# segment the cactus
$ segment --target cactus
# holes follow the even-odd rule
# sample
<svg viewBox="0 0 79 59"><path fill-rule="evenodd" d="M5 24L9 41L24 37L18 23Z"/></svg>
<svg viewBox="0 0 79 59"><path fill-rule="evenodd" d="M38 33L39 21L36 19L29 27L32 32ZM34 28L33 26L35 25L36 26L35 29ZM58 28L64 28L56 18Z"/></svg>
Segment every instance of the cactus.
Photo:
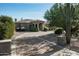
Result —
<svg viewBox="0 0 79 59"><path fill-rule="evenodd" d="M75 10L72 4L68 3L66 3L65 6L65 15L64 13L65 17L65 19L64 17L66 24L66 41L68 45L70 44L71 36L71 20L73 19L74 15L75 14L73 14Z"/></svg>

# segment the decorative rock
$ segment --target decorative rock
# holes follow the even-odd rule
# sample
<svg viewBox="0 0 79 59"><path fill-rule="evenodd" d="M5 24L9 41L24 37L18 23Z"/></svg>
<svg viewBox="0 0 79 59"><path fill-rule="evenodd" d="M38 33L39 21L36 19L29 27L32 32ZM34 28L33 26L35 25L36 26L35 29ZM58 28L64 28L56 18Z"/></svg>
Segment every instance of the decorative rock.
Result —
<svg viewBox="0 0 79 59"><path fill-rule="evenodd" d="M79 56L79 53L76 52L68 49L66 48L63 49L51 55L52 56Z"/></svg>
<svg viewBox="0 0 79 59"><path fill-rule="evenodd" d="M22 48L17 49L16 55L32 55L33 56L34 55L43 54L50 51L55 50L51 47L49 46L51 45L46 42L41 43L32 45L29 45L29 47L25 46ZM28 49L27 50L27 48L28 48ZM19 53L19 51L20 51L20 52Z"/></svg>
<svg viewBox="0 0 79 59"><path fill-rule="evenodd" d="M43 48L38 50L38 53L41 54L42 54L48 51L49 47L45 47Z"/></svg>
<svg viewBox="0 0 79 59"><path fill-rule="evenodd" d="M67 45L66 44L66 37L63 35L59 35L57 38L57 44L63 46Z"/></svg>

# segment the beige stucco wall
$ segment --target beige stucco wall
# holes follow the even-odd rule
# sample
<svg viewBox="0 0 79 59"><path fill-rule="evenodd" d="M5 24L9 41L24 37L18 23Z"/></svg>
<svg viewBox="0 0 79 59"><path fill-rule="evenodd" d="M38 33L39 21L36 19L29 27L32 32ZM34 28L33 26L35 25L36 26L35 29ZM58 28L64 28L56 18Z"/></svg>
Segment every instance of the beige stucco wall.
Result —
<svg viewBox="0 0 79 59"><path fill-rule="evenodd" d="M38 22L33 22L31 23L16 23L16 28L20 27L20 26L25 28L26 30L30 30L30 24L32 28L35 28L37 23L37 26L38 30L43 30L44 25L43 27L44 24L42 22L41 24Z"/></svg>
<svg viewBox="0 0 79 59"><path fill-rule="evenodd" d="M11 53L11 40L0 40L0 55L10 55Z"/></svg>

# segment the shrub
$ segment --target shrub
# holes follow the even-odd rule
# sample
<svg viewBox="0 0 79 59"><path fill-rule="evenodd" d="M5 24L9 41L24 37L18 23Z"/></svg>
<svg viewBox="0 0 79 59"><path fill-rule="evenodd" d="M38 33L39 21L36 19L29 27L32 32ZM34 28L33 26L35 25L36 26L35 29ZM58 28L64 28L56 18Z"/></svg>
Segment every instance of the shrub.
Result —
<svg viewBox="0 0 79 59"><path fill-rule="evenodd" d="M43 31L47 31L49 29L45 28L44 29Z"/></svg>
<svg viewBox="0 0 79 59"><path fill-rule="evenodd" d="M11 17L5 16L0 16L0 24L1 22L0 29L0 33L2 37L2 39L9 39L13 36L14 32L14 27L15 29L14 24L14 23Z"/></svg>
<svg viewBox="0 0 79 59"><path fill-rule="evenodd" d="M48 31L49 29L49 28L45 26L43 31Z"/></svg>
<svg viewBox="0 0 79 59"><path fill-rule="evenodd" d="M0 22L0 40L1 40L5 37L4 33L5 35L5 28L4 24Z"/></svg>
<svg viewBox="0 0 79 59"><path fill-rule="evenodd" d="M63 29L56 29L55 32L55 34L59 34L58 35L62 34Z"/></svg>
<svg viewBox="0 0 79 59"><path fill-rule="evenodd" d="M35 27L30 30L33 32L38 32L38 28L35 28Z"/></svg>

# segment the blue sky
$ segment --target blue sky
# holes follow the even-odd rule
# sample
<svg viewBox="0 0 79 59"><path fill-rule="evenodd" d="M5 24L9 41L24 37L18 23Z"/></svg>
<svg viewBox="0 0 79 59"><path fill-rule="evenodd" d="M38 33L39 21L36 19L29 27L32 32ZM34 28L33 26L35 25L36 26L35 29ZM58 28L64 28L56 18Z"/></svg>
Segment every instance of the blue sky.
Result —
<svg viewBox="0 0 79 59"><path fill-rule="evenodd" d="M44 16L45 11L48 9L50 9L53 4L51 2L50 4L46 3L40 3L42 4L38 3L40 4L36 3L38 4L29 3L23 4L25 3L0 3L0 15L4 15L11 16L13 19L16 18L19 20L22 18L27 19L37 19L44 20L43 16Z"/></svg>

